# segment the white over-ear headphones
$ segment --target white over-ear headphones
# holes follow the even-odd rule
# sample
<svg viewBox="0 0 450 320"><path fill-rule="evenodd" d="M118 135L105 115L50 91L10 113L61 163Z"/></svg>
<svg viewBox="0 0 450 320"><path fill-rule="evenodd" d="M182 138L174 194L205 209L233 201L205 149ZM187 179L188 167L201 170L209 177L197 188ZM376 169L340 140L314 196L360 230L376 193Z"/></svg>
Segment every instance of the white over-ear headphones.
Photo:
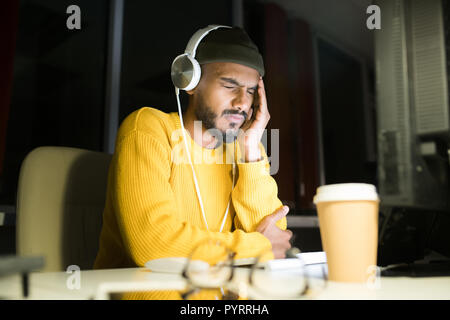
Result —
<svg viewBox="0 0 450 320"><path fill-rule="evenodd" d="M187 91L195 88L200 80L201 74L201 70L200 65L195 58L197 48L202 39L210 32L219 28L231 28L230 26L218 25L210 25L205 28L199 30L192 36L187 45L184 53L178 56L173 60L171 70L171 76L174 86L179 89Z"/></svg>

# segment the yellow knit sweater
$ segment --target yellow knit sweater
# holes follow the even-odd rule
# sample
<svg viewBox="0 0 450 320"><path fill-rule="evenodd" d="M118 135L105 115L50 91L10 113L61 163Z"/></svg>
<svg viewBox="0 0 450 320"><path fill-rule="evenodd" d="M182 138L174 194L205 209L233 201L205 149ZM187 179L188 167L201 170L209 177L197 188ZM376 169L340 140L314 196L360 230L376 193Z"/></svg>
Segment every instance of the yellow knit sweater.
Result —
<svg viewBox="0 0 450 320"><path fill-rule="evenodd" d="M236 258L251 257L271 248L270 242L261 234L255 231L256 225L266 216L282 206L281 202L277 197L277 185L269 173L269 166L266 154L263 149L264 160L252 163L238 163L235 187L231 195L232 200L227 218L222 232L219 231L232 190L232 165L224 160L222 164L217 160L233 154L234 144L224 144L216 149L205 149L195 143L186 130L187 139L198 181L209 230L206 230L195 188L191 168L188 162L175 161L182 159L184 147L178 113L167 114L152 108L144 107L130 114L124 121L119 130L116 142L116 148L109 170L107 194L98 254L94 265L96 269L107 268L143 266L148 260L166 257L186 257L197 244L204 239L211 238L218 239L238 254ZM284 218L276 224L282 229L286 229L286 219ZM237 160L241 156L237 147Z"/></svg>

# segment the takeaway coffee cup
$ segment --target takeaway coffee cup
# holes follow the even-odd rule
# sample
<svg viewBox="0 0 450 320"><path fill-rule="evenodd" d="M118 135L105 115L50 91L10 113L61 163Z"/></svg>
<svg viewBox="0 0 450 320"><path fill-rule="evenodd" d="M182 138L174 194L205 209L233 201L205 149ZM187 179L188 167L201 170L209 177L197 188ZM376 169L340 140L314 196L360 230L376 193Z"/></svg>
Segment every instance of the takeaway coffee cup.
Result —
<svg viewBox="0 0 450 320"><path fill-rule="evenodd" d="M378 224L378 216L379 198L375 186L368 184L354 183L326 185L319 187L314 198L318 214L322 245L327 257L328 269L328 279L333 281L346 282L367 282L373 274L377 260Z"/></svg>

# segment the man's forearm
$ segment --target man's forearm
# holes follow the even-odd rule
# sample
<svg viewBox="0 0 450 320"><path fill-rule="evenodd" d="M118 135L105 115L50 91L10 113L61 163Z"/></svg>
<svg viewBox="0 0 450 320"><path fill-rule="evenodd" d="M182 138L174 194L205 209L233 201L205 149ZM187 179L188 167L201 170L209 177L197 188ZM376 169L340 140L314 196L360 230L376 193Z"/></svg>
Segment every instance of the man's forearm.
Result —
<svg viewBox="0 0 450 320"><path fill-rule="evenodd" d="M278 209L282 206L282 202L278 198L278 189L275 181L270 174L270 167L265 153L264 146L260 143L257 148L257 152L248 145L248 149L244 148L242 151L241 158L245 157L245 161L238 163L239 177L232 194L232 198L237 217L242 226L242 229L246 231L254 231L256 227L264 217ZM285 228L285 219L279 223L279 228Z"/></svg>

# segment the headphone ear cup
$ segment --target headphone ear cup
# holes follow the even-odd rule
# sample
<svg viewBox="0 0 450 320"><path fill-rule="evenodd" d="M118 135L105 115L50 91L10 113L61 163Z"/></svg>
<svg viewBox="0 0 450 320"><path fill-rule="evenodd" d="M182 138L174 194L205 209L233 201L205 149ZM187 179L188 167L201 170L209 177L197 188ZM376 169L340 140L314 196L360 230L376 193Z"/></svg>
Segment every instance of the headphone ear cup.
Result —
<svg viewBox="0 0 450 320"><path fill-rule="evenodd" d="M176 57L172 63L171 72L171 76L173 84L178 88L186 91L194 89L197 85L200 80L201 74L201 69L199 63L193 58L187 54L183 54Z"/></svg>

